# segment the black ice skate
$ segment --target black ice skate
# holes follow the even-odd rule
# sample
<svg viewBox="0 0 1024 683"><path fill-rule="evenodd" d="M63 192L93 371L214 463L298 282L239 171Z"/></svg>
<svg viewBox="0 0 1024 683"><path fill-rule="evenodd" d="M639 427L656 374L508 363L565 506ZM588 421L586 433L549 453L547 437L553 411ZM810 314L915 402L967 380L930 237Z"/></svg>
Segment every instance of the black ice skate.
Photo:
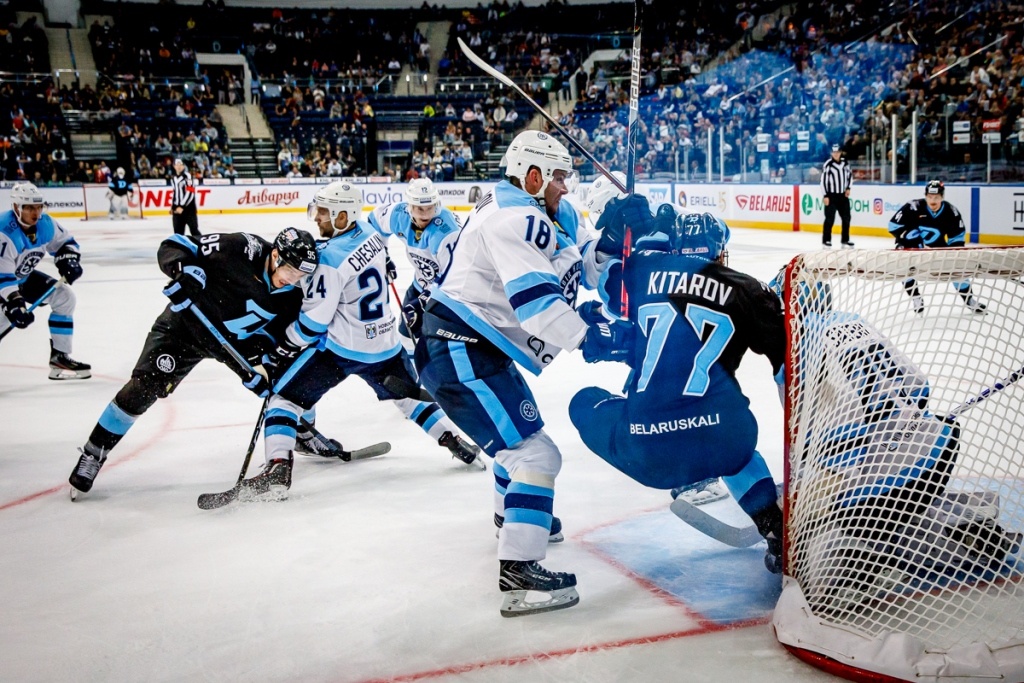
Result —
<svg viewBox="0 0 1024 683"><path fill-rule="evenodd" d="M341 444L336 440L327 438L310 431L299 431L296 436L296 443L294 452L305 455L313 455L328 458L342 458L344 451Z"/></svg>
<svg viewBox="0 0 1024 683"><path fill-rule="evenodd" d="M980 302L974 295L969 295L964 299L964 303L971 312L985 315L987 307L984 303Z"/></svg>
<svg viewBox="0 0 1024 683"><path fill-rule="evenodd" d="M550 543L558 543L564 541L564 536L562 532L562 525L558 517L553 516L548 541ZM496 513L494 514L494 524L499 530L503 527L504 521L504 517ZM496 537L498 535L496 531Z"/></svg>
<svg viewBox="0 0 1024 683"><path fill-rule="evenodd" d="M292 459L290 455L287 459L279 458L271 460L260 474L243 481L238 492L238 500L243 502L268 501L281 501L287 499L291 483L292 465Z"/></svg>
<svg viewBox="0 0 1024 683"><path fill-rule="evenodd" d="M486 471L486 464L480 453L480 449L475 445L467 442L458 436L449 431L445 431L438 441L439 445L446 448L452 453L453 457L469 465L482 471Z"/></svg>
<svg viewBox="0 0 1024 683"><path fill-rule="evenodd" d="M576 580L575 574L563 572L550 572L534 561L522 561L500 560L499 588L505 595L500 612L503 617L514 617L569 608L579 602L579 596L575 588ZM527 592L548 593L548 599L532 602L527 601Z"/></svg>
<svg viewBox="0 0 1024 683"><path fill-rule="evenodd" d="M69 478L69 482L72 486L70 494L72 500L77 500L78 494L90 491L97 475L107 457L102 453L97 457L87 452L83 449L79 449L81 454L77 464Z"/></svg>
<svg viewBox="0 0 1024 683"><path fill-rule="evenodd" d="M49 364L50 369L49 374L49 379L56 380L86 379L91 377L91 365L76 361L70 357L67 353L56 351L52 346L51 341L51 354Z"/></svg>
<svg viewBox="0 0 1024 683"><path fill-rule="evenodd" d="M781 509L773 502L767 508L752 516L758 531L768 544L764 560L766 568L774 574L781 574L783 569L782 565L783 537L783 518Z"/></svg>

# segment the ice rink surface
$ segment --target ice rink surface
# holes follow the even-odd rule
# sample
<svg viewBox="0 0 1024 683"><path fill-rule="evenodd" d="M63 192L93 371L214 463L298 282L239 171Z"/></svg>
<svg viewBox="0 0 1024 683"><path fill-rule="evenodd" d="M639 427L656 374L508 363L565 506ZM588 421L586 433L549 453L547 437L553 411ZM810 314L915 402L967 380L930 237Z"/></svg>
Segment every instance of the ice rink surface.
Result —
<svg viewBox="0 0 1024 683"><path fill-rule="evenodd" d="M63 221L82 244L84 276L78 283L73 357L93 365L92 380L49 382L46 310L28 330L16 330L0 344L0 408L3 442L0 464L0 611L0 680L9 681L473 681L749 681L794 683L832 679L789 656L773 637L769 622L780 581L762 568L763 545L737 551L703 537L670 514L668 492L646 489L617 472L586 449L568 419L567 405L577 389L595 384L618 391L625 377L624 366L584 364L579 354L564 354L540 377L529 377L549 432L565 459L556 487L555 512L563 521L566 542L550 547L545 567L577 573L581 603L569 610L517 619L500 618L490 472L469 471L355 378L331 391L320 405L318 427L350 449L387 439L394 449L384 457L349 463L298 456L289 500L202 511L195 505L198 494L229 489L236 477L261 404L227 368L204 361L169 399L158 401L112 453L87 498L70 503L67 478L96 419L130 374L151 323L166 304L155 256L159 241L171 233L169 217L137 221ZM794 254L820 248L820 234L736 229L729 246L732 266L768 281ZM759 449L778 478L782 473L782 412L767 360L748 353L738 374L760 423ZM271 238L286 225L314 228L295 216L202 216L203 232L246 230ZM745 519L731 500L704 508L738 524ZM393 245L403 291L412 271L398 245ZM857 237L858 247L890 248L890 240ZM263 463L261 439L249 473ZM56 273L49 258L40 269Z"/></svg>

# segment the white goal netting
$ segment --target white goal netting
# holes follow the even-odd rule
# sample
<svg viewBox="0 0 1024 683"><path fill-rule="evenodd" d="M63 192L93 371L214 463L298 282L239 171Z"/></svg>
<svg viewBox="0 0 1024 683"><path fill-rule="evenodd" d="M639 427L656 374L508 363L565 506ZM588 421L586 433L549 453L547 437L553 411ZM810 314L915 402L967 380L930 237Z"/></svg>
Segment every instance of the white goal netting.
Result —
<svg viewBox="0 0 1024 683"><path fill-rule="evenodd" d="M915 251L827 251L799 256L784 271L784 301L789 335L786 392L786 522L784 590L773 620L780 642L807 660L829 657L829 667L843 675L873 672L912 681L1024 680L1024 565L1020 544L1024 526L1024 378L1024 252L1024 248L969 248Z"/></svg>

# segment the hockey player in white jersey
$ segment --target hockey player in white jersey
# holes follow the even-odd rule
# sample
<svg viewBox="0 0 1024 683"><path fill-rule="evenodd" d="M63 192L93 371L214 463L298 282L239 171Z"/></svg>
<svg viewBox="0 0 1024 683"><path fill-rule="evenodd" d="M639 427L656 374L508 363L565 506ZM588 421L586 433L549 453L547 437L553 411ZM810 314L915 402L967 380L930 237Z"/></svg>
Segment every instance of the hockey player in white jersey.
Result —
<svg viewBox="0 0 1024 683"><path fill-rule="evenodd" d="M362 210L362 190L347 182L337 181L319 190L309 206L309 216L317 225L324 242L318 244L320 262L315 272L304 280L305 296L298 320L287 328L284 341L277 348L273 362L295 359L275 382L265 417L266 464L262 473L245 481L239 499L284 498L291 483L292 456L300 416L314 406L327 392L351 375L358 375L373 389L380 401L391 401L443 447L466 464L483 463L478 450L458 436L456 428L436 403L418 400L419 387L411 372L411 363L399 339L395 317L390 306L386 274L386 253L383 236L367 223L358 220Z"/></svg>
<svg viewBox="0 0 1024 683"><path fill-rule="evenodd" d="M458 219L453 212L441 205L438 190L429 178L411 180L406 192L406 201L376 208L368 217L368 222L387 238L393 235L399 238L405 246L408 257L414 268L414 277L403 298L402 304L404 320L400 320L400 332L414 339L418 338L422 315L423 304L429 295L429 290L440 274L446 270L461 228Z"/></svg>
<svg viewBox="0 0 1024 683"><path fill-rule="evenodd" d="M10 193L12 209L0 215L0 301L2 308L0 319L0 337L12 327L24 330L35 320L32 305L48 304L51 309L49 323L51 346L49 378L54 380L85 379L91 377L91 366L71 358L74 313L76 298L70 287L82 274L79 245L69 231L45 213L45 199L36 186L28 182L14 184ZM63 283L35 269L47 252L52 256Z"/></svg>
<svg viewBox="0 0 1024 683"><path fill-rule="evenodd" d="M562 349L582 348L585 356L600 353L605 344L613 347L630 328L626 323L608 323L589 327L574 310L579 285L598 286L600 271L595 237L579 225L579 214L563 199L575 180L571 157L561 143L539 131L525 131L516 137L503 159L507 178L478 202L462 231L447 272L433 290L425 309L422 335L416 349L416 360L424 385L459 426L492 457L496 483L495 520L499 525L499 589L506 595L500 614L510 616L567 608L578 602L575 574L549 571L537 562L545 557L548 540L561 539L560 524L553 515L554 482L562 464L559 450L545 431L532 392L514 363L538 375ZM547 600L528 602L527 591L547 593Z"/></svg>

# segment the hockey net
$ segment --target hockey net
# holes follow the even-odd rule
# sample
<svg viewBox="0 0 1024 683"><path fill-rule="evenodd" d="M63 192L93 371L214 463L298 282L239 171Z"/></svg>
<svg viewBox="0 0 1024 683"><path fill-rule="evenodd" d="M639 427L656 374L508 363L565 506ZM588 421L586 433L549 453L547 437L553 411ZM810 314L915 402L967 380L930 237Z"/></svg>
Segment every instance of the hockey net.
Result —
<svg viewBox="0 0 1024 683"><path fill-rule="evenodd" d="M894 251L825 251L796 257L781 274L787 330L785 548L783 590L773 619L778 640L798 657L852 680L964 681L985 680L1024 681L1024 564L1020 546L1024 522L1024 379L1024 247Z"/></svg>

